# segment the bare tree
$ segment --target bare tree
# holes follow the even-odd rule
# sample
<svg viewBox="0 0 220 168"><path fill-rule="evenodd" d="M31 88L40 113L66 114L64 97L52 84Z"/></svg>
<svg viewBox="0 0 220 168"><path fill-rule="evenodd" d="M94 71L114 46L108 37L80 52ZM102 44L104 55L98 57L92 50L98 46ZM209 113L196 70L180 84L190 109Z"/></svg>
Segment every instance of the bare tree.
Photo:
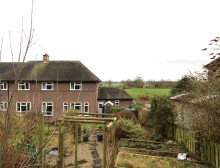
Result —
<svg viewBox="0 0 220 168"><path fill-rule="evenodd" d="M129 79L125 81L124 84L124 88L132 88L133 86L133 81L130 79Z"/></svg>
<svg viewBox="0 0 220 168"><path fill-rule="evenodd" d="M134 82L135 87L139 88L143 88L144 86L144 82L142 77L138 76L134 79L133 83Z"/></svg>
<svg viewBox="0 0 220 168"><path fill-rule="evenodd" d="M111 86L113 82L110 80L108 80L107 83L108 83L108 87L112 87Z"/></svg>
<svg viewBox="0 0 220 168"><path fill-rule="evenodd" d="M23 29L23 22L22 25L20 41L20 49L18 55L18 60L19 64L13 64L13 67L15 75L15 81L13 87L14 88L9 98L7 110L2 112L1 117L0 126L1 130L1 134L0 153L0 167L6 167L9 165L14 167L15 162L24 157L24 155L17 155L12 159L8 158L10 154L17 153L15 148L14 147L14 142L16 139L16 137L21 136L21 132L17 131L21 128L23 128L23 131L27 130L29 124L25 125L28 121L23 122L23 127L21 124L17 125L18 123L14 116L11 115L12 111L12 105L11 107L14 97L14 91L20 79L20 74L22 69L29 50L32 44L33 38L34 30L32 26L33 10L33 0L32 0L31 15L30 23L30 27L28 36L27 37ZM12 60L14 60L14 56L13 49L11 43L11 33L9 33L10 46L11 50ZM2 52L2 45L1 46L1 54ZM2 44L3 44L3 38L2 40ZM29 128L31 128L30 125Z"/></svg>

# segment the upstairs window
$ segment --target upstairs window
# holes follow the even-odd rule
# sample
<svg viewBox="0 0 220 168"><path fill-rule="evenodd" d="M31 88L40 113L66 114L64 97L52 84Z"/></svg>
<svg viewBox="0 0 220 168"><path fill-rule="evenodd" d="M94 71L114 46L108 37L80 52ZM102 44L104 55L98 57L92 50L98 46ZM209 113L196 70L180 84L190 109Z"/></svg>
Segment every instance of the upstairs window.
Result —
<svg viewBox="0 0 220 168"><path fill-rule="evenodd" d="M82 90L82 83L80 82L71 82L70 85L70 90Z"/></svg>
<svg viewBox="0 0 220 168"><path fill-rule="evenodd" d="M115 106L119 106L119 100L115 100Z"/></svg>
<svg viewBox="0 0 220 168"><path fill-rule="evenodd" d="M43 102L42 105L42 113L44 113L44 116L53 116L53 103L51 102Z"/></svg>
<svg viewBox="0 0 220 168"><path fill-rule="evenodd" d="M8 106L8 102L1 102L0 105L0 111L7 111Z"/></svg>
<svg viewBox="0 0 220 168"><path fill-rule="evenodd" d="M30 90L30 83L28 82L19 82L18 85L18 90Z"/></svg>
<svg viewBox="0 0 220 168"><path fill-rule="evenodd" d="M16 104L16 111L21 113L22 112L29 112L31 109L31 103L29 102L19 102L17 103Z"/></svg>
<svg viewBox="0 0 220 168"><path fill-rule="evenodd" d="M1 82L1 90L7 90L8 88L8 83L4 82Z"/></svg>
<svg viewBox="0 0 220 168"><path fill-rule="evenodd" d="M42 85L42 90L53 90L53 82L43 82Z"/></svg>

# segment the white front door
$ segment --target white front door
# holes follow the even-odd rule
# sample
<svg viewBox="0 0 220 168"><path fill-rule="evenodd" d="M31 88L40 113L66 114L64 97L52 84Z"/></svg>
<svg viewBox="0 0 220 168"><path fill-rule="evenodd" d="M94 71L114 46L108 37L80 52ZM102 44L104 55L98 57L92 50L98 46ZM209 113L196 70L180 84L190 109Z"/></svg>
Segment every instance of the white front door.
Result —
<svg viewBox="0 0 220 168"><path fill-rule="evenodd" d="M105 103L101 102L98 102L98 113L103 113L103 104Z"/></svg>

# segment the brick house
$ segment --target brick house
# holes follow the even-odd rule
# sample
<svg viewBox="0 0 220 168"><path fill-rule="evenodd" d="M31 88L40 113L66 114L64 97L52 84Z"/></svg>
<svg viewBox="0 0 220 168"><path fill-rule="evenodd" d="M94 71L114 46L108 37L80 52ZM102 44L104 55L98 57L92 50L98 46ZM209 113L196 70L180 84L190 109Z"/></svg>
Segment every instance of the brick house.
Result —
<svg viewBox="0 0 220 168"><path fill-rule="evenodd" d="M13 113L20 114L31 111L34 112L42 112L50 120L54 120L63 116L64 112L68 111L70 109L77 109L85 113L90 112L94 113L97 112L97 108L98 88L98 83L102 81L79 61L49 61L49 57L46 53L43 57L43 61L32 61L26 62L22 64L21 63L3 62L0 63L0 81L1 85L0 94L0 110L4 110L7 108L9 100L14 91L13 99L11 103L11 112ZM19 66L21 67L21 72L19 76L18 76L16 74ZM18 83L17 85L13 84L15 83L16 76L18 77Z"/></svg>
<svg viewBox="0 0 220 168"><path fill-rule="evenodd" d="M107 104L110 104L112 106L125 107L130 107L133 99L127 92L122 89L117 88L103 87L99 87L98 90L98 111L99 113L103 112L103 106Z"/></svg>

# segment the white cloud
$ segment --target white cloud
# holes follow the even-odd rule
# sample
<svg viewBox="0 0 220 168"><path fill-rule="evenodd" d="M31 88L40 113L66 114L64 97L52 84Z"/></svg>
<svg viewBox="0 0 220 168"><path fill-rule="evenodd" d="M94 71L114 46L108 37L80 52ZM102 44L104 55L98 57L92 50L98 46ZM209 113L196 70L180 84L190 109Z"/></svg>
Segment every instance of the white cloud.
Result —
<svg viewBox="0 0 220 168"><path fill-rule="evenodd" d="M208 56L201 52L201 49L206 46L210 39L220 34L219 12L220 2L213 0L203 0L199 1L183 0L170 0L166 1L160 0L151 1L141 0L104 0L82 0L78 1L66 0L34 0L34 24L35 32L34 36L36 43L31 49L27 59L30 60L36 59L36 54L39 60L45 52L49 53L50 59L59 60L63 59L68 60L80 60L88 67L102 80L121 80L132 79L139 75L145 79L171 79L175 80L180 78L191 69L193 71L209 61ZM29 27L31 0L7 0L0 6L0 17L1 23L0 32L0 36L4 37L4 45L2 59L4 61L11 61L9 46L8 31L11 29L12 35L14 53L18 53L18 49L20 30L22 17L24 17L24 26L26 33Z"/></svg>

